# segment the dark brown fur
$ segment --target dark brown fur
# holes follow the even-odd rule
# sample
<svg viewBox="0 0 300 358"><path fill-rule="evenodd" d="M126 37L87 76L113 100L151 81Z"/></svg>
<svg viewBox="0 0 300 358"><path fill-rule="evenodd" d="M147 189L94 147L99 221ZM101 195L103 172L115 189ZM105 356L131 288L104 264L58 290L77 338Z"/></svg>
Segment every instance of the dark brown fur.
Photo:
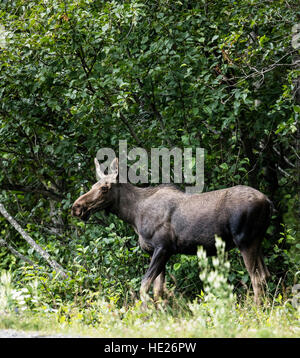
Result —
<svg viewBox="0 0 300 358"><path fill-rule="evenodd" d="M139 243L142 249L152 255L150 266L142 281L141 292L142 296L147 292L154 280L154 296L160 296L163 291L165 266L171 255L178 254L196 254L198 245L203 246L209 256L215 254L215 235L219 236L225 241L227 250L237 246L241 253L250 276L254 292L256 302L258 302L262 286L269 274L262 257L261 250L261 243L269 223L271 211L271 202L266 196L257 190L247 186L237 186L226 189L191 195L185 193L171 185L161 185L156 187L140 188L127 183L123 184L116 182L117 173L115 177L103 175L100 181L95 184L91 190L76 200L72 208L72 214L88 221L90 214L102 209L115 214L121 219L133 226L139 237Z"/></svg>

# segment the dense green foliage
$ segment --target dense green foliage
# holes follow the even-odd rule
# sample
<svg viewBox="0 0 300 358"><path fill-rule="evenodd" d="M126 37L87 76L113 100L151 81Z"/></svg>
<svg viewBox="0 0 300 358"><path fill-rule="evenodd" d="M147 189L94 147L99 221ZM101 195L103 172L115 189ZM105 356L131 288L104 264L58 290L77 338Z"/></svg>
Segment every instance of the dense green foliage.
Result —
<svg viewBox="0 0 300 358"><path fill-rule="evenodd" d="M62 301L92 300L91 292L96 292L120 305L128 304L135 296L150 258L140 251L134 231L115 217L98 214L86 225L70 216L70 208L74 200L95 182L93 160L98 148L111 147L118 153L119 140L126 139L130 148L200 147L205 149L205 191L241 184L253 186L268 195L277 208L264 243L264 251L272 276L268 287L271 298L279 293L286 299L291 297L291 286L296 283L299 267L299 140L299 68L295 65L300 51L292 46L293 26L299 22L299 1L218 0L214 1L152 1L135 0L125 1L81 0L2 0L0 6L0 200L26 231L70 273L70 279L60 282L40 258L16 232L4 218L0 217L0 236L20 253L31 258L40 268L32 267L17 258L5 247L0 248L0 268L13 271L19 286L36 279L39 290L44 291L46 303L56 309ZM168 266L168 288L187 298L193 298L201 292L197 257L173 257ZM230 252L231 268L228 278L238 294L243 294L250 281L238 251Z"/></svg>

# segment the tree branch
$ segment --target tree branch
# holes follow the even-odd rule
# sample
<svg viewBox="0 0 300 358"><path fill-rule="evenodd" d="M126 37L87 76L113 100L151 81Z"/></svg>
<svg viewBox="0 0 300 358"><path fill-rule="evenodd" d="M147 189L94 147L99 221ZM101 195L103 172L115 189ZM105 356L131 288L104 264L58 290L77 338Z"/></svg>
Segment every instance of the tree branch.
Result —
<svg viewBox="0 0 300 358"><path fill-rule="evenodd" d="M50 266L60 274L63 278L67 278L67 274L65 273L63 268L53 259L50 257L49 253L45 251L28 235L14 219L6 210L4 206L0 202L0 212L10 223L21 235L28 243L31 246L45 259Z"/></svg>
<svg viewBox="0 0 300 358"><path fill-rule="evenodd" d="M31 193L35 193L40 194L44 196L52 198L53 200L60 201L64 198L62 195L56 193L49 189L43 189L35 187L21 185L17 184L5 183L0 183L0 190L17 191Z"/></svg>
<svg viewBox="0 0 300 358"><path fill-rule="evenodd" d="M35 266L35 263L23 255L21 254L11 246L3 239L0 239L0 247L7 247L12 253L14 255L18 257L22 260L30 264L30 265Z"/></svg>

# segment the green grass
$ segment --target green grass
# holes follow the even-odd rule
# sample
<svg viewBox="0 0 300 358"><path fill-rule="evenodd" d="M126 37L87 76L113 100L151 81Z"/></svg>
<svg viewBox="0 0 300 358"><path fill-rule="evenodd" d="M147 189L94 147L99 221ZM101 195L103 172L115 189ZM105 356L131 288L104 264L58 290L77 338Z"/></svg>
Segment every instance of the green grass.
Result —
<svg viewBox="0 0 300 358"><path fill-rule="evenodd" d="M81 309L72 304L64 306L55 312L45 312L42 308L37 311L24 311L18 314L13 313L1 314L0 319L0 329L12 329L30 331L37 331L41 334L62 334L78 336L103 337L131 337L142 338L159 337L174 338L178 337L185 338L220 337L248 337L271 338L300 337L299 309L295 309L289 302L278 304L264 302L263 306L257 307L249 299L240 304L236 304L230 308L225 308L220 314L212 304L201 302L188 303L174 298L172 303L162 303L156 306L150 303L146 309L142 308L140 302L126 308L117 308L114 304L99 300L93 303L89 308Z"/></svg>
<svg viewBox="0 0 300 358"><path fill-rule="evenodd" d="M121 304L116 297L104 298L100 293L87 290L77 292L74 285L75 296L58 301L59 296L53 299L51 285L61 284L56 280L43 282L48 290L42 290L37 276L30 277L26 284L13 283L13 275L4 270L0 276L0 329L10 329L30 331L38 331L40 335L62 334L76 336L123 338L201 338L221 337L230 338L236 337L247 338L300 338L300 304L295 304L291 297L284 298L279 291L272 297L267 291L260 306L254 304L251 294L238 299L227 279L230 268L225 251L225 244L220 240L216 239L217 257L209 260L203 250L199 249L198 254L203 290L196 300L191 301L186 298L177 296L173 293L167 300L155 304L149 299L146 308L137 300Z"/></svg>

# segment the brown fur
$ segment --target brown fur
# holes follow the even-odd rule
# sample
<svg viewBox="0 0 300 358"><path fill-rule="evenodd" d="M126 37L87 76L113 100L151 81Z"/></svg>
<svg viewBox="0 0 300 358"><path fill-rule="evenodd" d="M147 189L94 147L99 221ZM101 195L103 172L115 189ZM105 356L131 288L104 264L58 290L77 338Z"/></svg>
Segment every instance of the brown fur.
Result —
<svg viewBox="0 0 300 358"><path fill-rule="evenodd" d="M172 185L161 185L156 187L140 188L127 183L122 185L116 181L116 176L102 176L101 180L94 185L90 191L83 195L74 202L72 209L72 214L86 221L92 213L102 209L115 214L121 219L133 226L138 235L141 248L152 256L150 266L143 279L140 293L144 296L155 279L155 297L163 292L165 265L172 254L196 254L198 246L202 245L208 255L216 254L215 243L215 235L219 236L225 241L227 250L237 246L241 253L250 276L254 291L255 301L258 302L262 290L262 286L269 274L262 257L261 250L261 243L269 223L271 211L271 202L266 196L257 190L247 186L239 186L193 195L187 194Z"/></svg>

